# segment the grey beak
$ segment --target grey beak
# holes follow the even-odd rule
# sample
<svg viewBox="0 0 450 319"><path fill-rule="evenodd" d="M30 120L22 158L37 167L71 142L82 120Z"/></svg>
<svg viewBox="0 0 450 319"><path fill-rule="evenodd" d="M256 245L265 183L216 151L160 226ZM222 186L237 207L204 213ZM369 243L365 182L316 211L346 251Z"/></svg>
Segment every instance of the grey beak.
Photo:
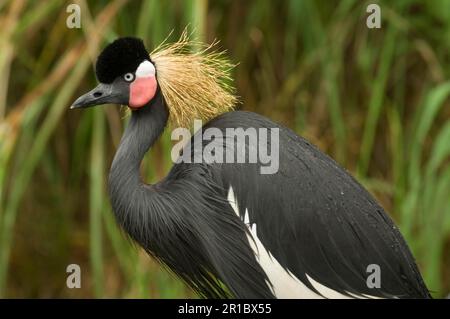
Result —
<svg viewBox="0 0 450 319"><path fill-rule="evenodd" d="M85 94L76 99L74 103L71 105L70 109L85 108L97 105L108 104L127 104L129 96L129 87L120 82L116 81L110 84L100 83L97 87Z"/></svg>

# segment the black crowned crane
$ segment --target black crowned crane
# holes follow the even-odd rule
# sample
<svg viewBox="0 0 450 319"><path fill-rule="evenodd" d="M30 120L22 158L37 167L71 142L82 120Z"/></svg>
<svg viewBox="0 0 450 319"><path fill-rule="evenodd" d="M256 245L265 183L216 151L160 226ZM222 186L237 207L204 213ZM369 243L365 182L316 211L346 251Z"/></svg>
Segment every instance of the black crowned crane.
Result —
<svg viewBox="0 0 450 319"><path fill-rule="evenodd" d="M213 298L431 298L413 257L398 229L377 201L350 175L332 159L291 130L255 113L231 111L236 101L229 83L230 64L221 53L207 47L188 50L192 43L184 35L178 42L161 46L149 55L141 39L129 37L117 39L103 50L96 63L96 74L100 84L93 90L78 98L70 108L79 108L110 103L130 106L131 117L114 158L109 176L109 192L113 210L120 227L151 256L169 268L202 297ZM146 184L140 177L140 166L142 159L159 137L169 122L176 126L189 124L195 118L209 119L180 153L195 155L194 140L210 128L223 134L200 139L202 149L208 140L229 150L228 128L278 129L279 165L275 174L261 174L262 162L229 163L177 161L164 179L153 185ZM367 283L372 265L379 268L379 284L374 286ZM233 151L254 149L248 138Z"/></svg>

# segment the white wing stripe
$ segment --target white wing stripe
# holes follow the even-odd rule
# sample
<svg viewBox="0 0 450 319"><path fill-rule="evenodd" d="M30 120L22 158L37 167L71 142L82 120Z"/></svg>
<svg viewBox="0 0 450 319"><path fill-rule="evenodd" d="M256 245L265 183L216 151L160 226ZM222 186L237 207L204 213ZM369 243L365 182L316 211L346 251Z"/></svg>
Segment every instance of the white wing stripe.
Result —
<svg viewBox="0 0 450 319"><path fill-rule="evenodd" d="M267 284L277 298L303 298L312 299L323 298L307 287L297 278L285 270L263 245L257 236L257 229L256 224L249 225L248 210L246 209L244 217L244 221L248 226L253 238L247 235L251 248L254 250L256 258L272 284L273 285ZM232 187L230 187L228 194L228 200L236 214L240 217L239 211Z"/></svg>
<svg viewBox="0 0 450 319"><path fill-rule="evenodd" d="M247 235L249 243L255 254L256 259L266 274L270 281L268 285L271 290L276 297L288 299L294 298L313 299L321 299L325 298L336 299L344 299L357 298L361 299L368 298L374 298L379 299L378 297L366 295L357 296L353 294L349 293L349 297L319 283L306 274L307 278L311 284L321 295L316 293L310 289L288 270L284 269L265 247L258 238L257 233L257 227L256 223L250 224L248 209L245 209L244 222L247 226L252 236ZM233 188L230 186L227 199L237 216L241 218L238 205L236 199Z"/></svg>

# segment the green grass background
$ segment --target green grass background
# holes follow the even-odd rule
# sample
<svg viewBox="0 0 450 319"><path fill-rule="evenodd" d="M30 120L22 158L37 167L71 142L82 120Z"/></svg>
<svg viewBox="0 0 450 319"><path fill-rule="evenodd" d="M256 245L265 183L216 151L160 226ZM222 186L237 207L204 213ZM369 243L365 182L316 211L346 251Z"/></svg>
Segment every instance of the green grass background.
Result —
<svg viewBox="0 0 450 319"><path fill-rule="evenodd" d="M363 183L378 199L396 221L414 253L428 286L436 297L445 297L450 291L450 0L421 1L417 0L377 1L346 0L340 1L287 0L217 1L199 0L147 1L37 1L15 0L0 3L0 297L99 297L174 298L195 297L191 291L126 239L115 224L105 191L107 173L125 122L123 110L112 106L91 109L83 112L68 111L68 107L75 98L95 85L93 62L103 45L119 36L130 35L142 37L150 50L174 31L169 40L175 40L188 24L203 41L211 42L217 37L233 62L239 63L233 75L242 104L239 108L264 114L303 135L336 159ZM148 182L160 180L170 168L170 139L166 133L145 160L143 170ZM366 6L373 2L380 4L382 11L382 29L366 28ZM82 289L67 289L65 268L72 263L80 264L82 272ZM73 2L82 8L81 29L68 29L66 6Z"/></svg>

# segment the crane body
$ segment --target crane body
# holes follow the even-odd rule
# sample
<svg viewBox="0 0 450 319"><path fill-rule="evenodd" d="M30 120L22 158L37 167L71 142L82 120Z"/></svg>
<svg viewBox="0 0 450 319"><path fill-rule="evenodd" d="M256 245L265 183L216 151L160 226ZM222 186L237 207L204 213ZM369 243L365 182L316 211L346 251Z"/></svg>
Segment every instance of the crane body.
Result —
<svg viewBox="0 0 450 319"><path fill-rule="evenodd" d="M254 147L248 139L241 140L239 145L226 133L229 128L278 129L279 168L275 174L261 174L262 161L238 163L192 162L176 162L164 180L151 185L142 180L140 170L142 159L163 132L173 113L173 103L158 80L159 64L151 60L137 39L117 40L101 54L97 63L97 76L101 83L97 88L81 97L72 106L76 108L107 103L128 104L132 110L130 119L113 160L108 183L111 202L118 223L148 254L166 266L203 297L218 298L431 298L413 257L399 231L382 207L347 171L309 142L291 130L255 113L239 111L226 112L212 117L183 148L180 156L196 152L195 141L202 141L201 152L212 138L197 138L210 127L223 133L213 139L214 144L228 151L233 144L232 152ZM137 56L138 60L106 76L100 73L105 64L115 60L115 54L120 61ZM378 265L381 275L381 286L374 288L367 284L369 265ZM154 69L148 63L157 65Z"/></svg>

